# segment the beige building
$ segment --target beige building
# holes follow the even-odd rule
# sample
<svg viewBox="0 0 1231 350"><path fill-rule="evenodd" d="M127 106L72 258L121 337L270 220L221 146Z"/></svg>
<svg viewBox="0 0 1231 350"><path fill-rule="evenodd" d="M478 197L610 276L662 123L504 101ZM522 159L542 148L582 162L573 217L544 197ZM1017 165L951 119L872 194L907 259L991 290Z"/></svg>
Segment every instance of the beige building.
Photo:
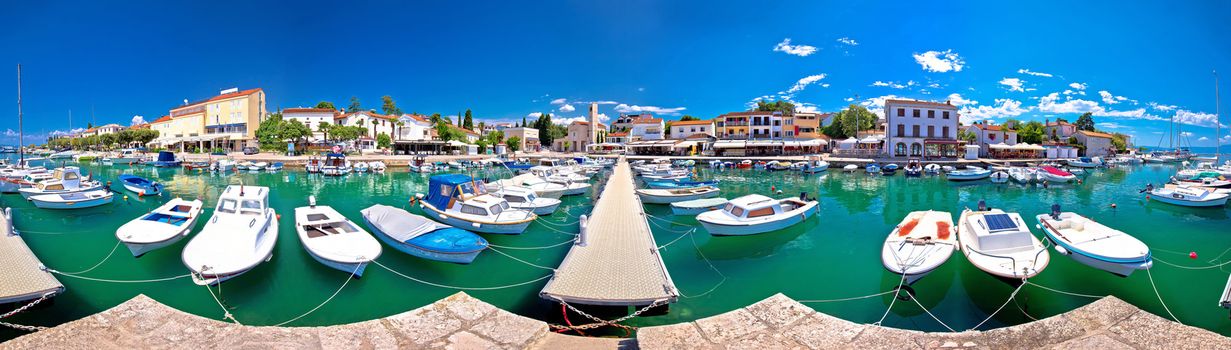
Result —
<svg viewBox="0 0 1231 350"><path fill-rule="evenodd" d="M539 137L539 133L538 129L525 127L517 127L513 128L507 128L503 130L506 142L511 138L516 137L521 138L520 151L527 152L536 152L541 150L542 148Z"/></svg>
<svg viewBox="0 0 1231 350"><path fill-rule="evenodd" d="M588 146L593 143L592 140L597 136L597 130L604 129L607 127L599 122L595 128L593 123L585 121L574 121L568 126L566 136L562 138L554 140L552 149L561 152L582 152L586 151Z"/></svg>
<svg viewBox="0 0 1231 350"><path fill-rule="evenodd" d="M669 134L670 138L675 139L684 139L694 135L716 136L716 132L714 124L714 120L692 120L690 121L673 121L668 124Z"/></svg>
<svg viewBox="0 0 1231 350"><path fill-rule="evenodd" d="M267 117L265 93L259 88L240 91L235 88L220 91L219 95L200 101L184 105L170 110L170 121L165 122L164 128L160 130L160 138L154 141L166 146L178 145L182 148L196 144L199 147L211 146L236 151L244 147L257 147L255 133L260 123Z"/></svg>
<svg viewBox="0 0 1231 350"><path fill-rule="evenodd" d="M1115 154L1112 144L1113 135L1105 133L1089 131L1077 131L1071 136L1077 139L1079 143L1085 146L1084 155L1089 157L1100 156L1109 156Z"/></svg>
<svg viewBox="0 0 1231 350"><path fill-rule="evenodd" d="M795 137L802 139L812 139L821 138L822 134L821 130L823 121L831 117L833 113L810 113L796 112L794 115Z"/></svg>

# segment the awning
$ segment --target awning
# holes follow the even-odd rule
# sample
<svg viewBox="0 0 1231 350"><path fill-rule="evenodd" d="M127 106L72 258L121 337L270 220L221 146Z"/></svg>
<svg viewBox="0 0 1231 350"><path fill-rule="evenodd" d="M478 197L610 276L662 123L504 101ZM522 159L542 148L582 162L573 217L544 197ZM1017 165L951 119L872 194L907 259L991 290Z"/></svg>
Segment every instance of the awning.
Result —
<svg viewBox="0 0 1231 350"><path fill-rule="evenodd" d="M674 148L690 148L695 146L699 142L695 141L683 141L671 146Z"/></svg>
<svg viewBox="0 0 1231 350"><path fill-rule="evenodd" d="M1041 151L1046 149L1041 146L1037 145L1033 145L1028 143L1020 143L1011 147L1017 150L1024 150Z"/></svg>
<svg viewBox="0 0 1231 350"><path fill-rule="evenodd" d="M741 140L721 140L716 142L712 147L716 149L725 148L744 148L746 143L745 141Z"/></svg>
<svg viewBox="0 0 1231 350"><path fill-rule="evenodd" d="M859 143L870 144L877 143L881 143L883 139L876 138L872 136L868 136L864 138L859 140Z"/></svg>
<svg viewBox="0 0 1231 350"><path fill-rule="evenodd" d="M469 144L455 140L451 140L446 143L450 146L457 147L461 147L466 146Z"/></svg>
<svg viewBox="0 0 1231 350"><path fill-rule="evenodd" d="M762 140L751 140L753 141L748 141L746 147L780 147L784 144L782 141Z"/></svg>
<svg viewBox="0 0 1231 350"><path fill-rule="evenodd" d="M842 144L854 144L858 142L859 140L853 137L843 140L837 142L839 143Z"/></svg>
<svg viewBox="0 0 1231 350"><path fill-rule="evenodd" d="M1004 149L1009 149L1013 148L1012 146L1002 143L998 143L996 144L992 144L988 146L991 149L1003 150Z"/></svg>
<svg viewBox="0 0 1231 350"><path fill-rule="evenodd" d="M808 139L810 140L799 141L799 145L803 147L811 147L820 146L824 144L821 139Z"/></svg>

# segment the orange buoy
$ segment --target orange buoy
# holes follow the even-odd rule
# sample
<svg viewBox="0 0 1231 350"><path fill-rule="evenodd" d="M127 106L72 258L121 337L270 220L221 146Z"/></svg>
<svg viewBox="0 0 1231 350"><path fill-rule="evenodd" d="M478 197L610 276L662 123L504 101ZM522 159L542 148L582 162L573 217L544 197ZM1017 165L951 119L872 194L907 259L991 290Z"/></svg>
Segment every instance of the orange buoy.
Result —
<svg viewBox="0 0 1231 350"><path fill-rule="evenodd" d="M776 190L776 186L772 185L771 186L771 192L777 191Z"/></svg>
<svg viewBox="0 0 1231 350"><path fill-rule="evenodd" d="M1191 260L1192 259L1197 259L1198 255L1196 252L1190 252L1189 256Z"/></svg>
<svg viewBox="0 0 1231 350"><path fill-rule="evenodd" d="M279 214L274 215L276 216L276 218L280 220L281 219L281 215Z"/></svg>

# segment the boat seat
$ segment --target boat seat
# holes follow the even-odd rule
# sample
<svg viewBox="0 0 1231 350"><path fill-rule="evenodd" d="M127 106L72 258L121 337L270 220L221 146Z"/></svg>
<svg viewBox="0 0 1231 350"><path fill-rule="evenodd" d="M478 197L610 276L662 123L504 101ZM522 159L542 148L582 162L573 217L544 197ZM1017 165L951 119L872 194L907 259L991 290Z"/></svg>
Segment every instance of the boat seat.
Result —
<svg viewBox="0 0 1231 350"><path fill-rule="evenodd" d="M309 226L304 228L309 238L315 238L327 236L332 233L325 231L322 227L316 226Z"/></svg>

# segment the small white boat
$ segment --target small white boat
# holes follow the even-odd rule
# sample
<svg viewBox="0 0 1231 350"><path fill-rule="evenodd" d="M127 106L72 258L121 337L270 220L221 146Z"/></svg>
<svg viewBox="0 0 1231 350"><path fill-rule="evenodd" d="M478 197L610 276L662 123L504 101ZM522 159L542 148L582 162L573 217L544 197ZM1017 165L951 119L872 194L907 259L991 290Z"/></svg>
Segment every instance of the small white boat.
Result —
<svg viewBox="0 0 1231 350"><path fill-rule="evenodd" d="M1174 205L1190 207L1218 207L1225 206L1228 200L1229 195L1207 190L1184 186L1168 187L1164 186L1163 188L1153 188L1145 190L1148 199Z"/></svg>
<svg viewBox="0 0 1231 350"><path fill-rule="evenodd" d="M260 162L255 162L251 164L248 168L249 171L262 171L266 169L269 165L269 163L268 162L258 161Z"/></svg>
<svg viewBox="0 0 1231 350"><path fill-rule="evenodd" d="M283 169L284 165L282 162L273 162L266 167L265 170L272 172L279 171Z"/></svg>
<svg viewBox="0 0 1231 350"><path fill-rule="evenodd" d="M369 167L368 163L361 161L357 161L359 162L355 162L353 166L353 170L357 173L365 173L369 171Z"/></svg>
<svg viewBox="0 0 1231 350"><path fill-rule="evenodd" d="M1045 247L1031 232L1018 213L1007 213L1001 210L980 208L980 211L964 210L960 216L958 227L959 248L971 263L981 270L995 276L1016 281L1033 277L1045 269L1051 259Z"/></svg>
<svg viewBox="0 0 1231 350"><path fill-rule="evenodd" d="M304 248L312 258L328 267L350 273L357 278L362 276L367 265L380 256L382 249L379 241L366 231L329 206L317 206L314 197L309 197L309 206L295 208L295 225L298 236Z"/></svg>
<svg viewBox="0 0 1231 350"><path fill-rule="evenodd" d="M1042 166L1037 168L1036 173L1038 180L1041 181L1065 183L1076 180L1076 176L1072 173L1052 166Z"/></svg>
<svg viewBox="0 0 1231 350"><path fill-rule="evenodd" d="M676 202L716 197L720 191L717 187L711 186L703 186L701 187L670 189L636 189L635 191L640 198L642 203L651 204L666 204Z"/></svg>
<svg viewBox="0 0 1231 350"><path fill-rule="evenodd" d="M535 215L551 215L558 207L561 203L560 199L539 197L534 191L528 188L517 186L502 186L491 194L505 199L509 204L513 208L532 211Z"/></svg>
<svg viewBox="0 0 1231 350"><path fill-rule="evenodd" d="M809 174L824 172L828 169L829 163L825 161L818 158L815 158L806 162L797 163L801 172Z"/></svg>
<svg viewBox="0 0 1231 350"><path fill-rule="evenodd" d="M882 172L881 171L880 167L876 164L874 163L870 163L865 166L865 172L869 175L878 175Z"/></svg>
<svg viewBox="0 0 1231 350"><path fill-rule="evenodd" d="M229 185L220 195L216 209L201 231L188 242L182 253L182 260L191 273L194 283L201 285L215 285L240 275L271 259L279 230L278 219L274 210L268 207L269 191L267 187L235 185Z"/></svg>
<svg viewBox="0 0 1231 350"><path fill-rule="evenodd" d="M1022 167L1016 167L1009 169L1008 173L1011 179L1018 183L1025 184L1032 183L1036 181L1037 177L1036 171L1032 168Z"/></svg>
<svg viewBox="0 0 1231 350"><path fill-rule="evenodd" d="M228 159L222 159L211 163L210 170L218 172L225 172L235 170L238 166L235 160Z"/></svg>
<svg viewBox="0 0 1231 350"><path fill-rule="evenodd" d="M942 168L939 164L931 163L923 166L924 170L925 173L935 175L940 173L942 169Z"/></svg>
<svg viewBox="0 0 1231 350"><path fill-rule="evenodd" d="M700 199L676 202L670 204L672 211L674 215L696 215L708 211L721 209L729 201L724 198L706 198L704 199Z"/></svg>
<svg viewBox="0 0 1231 350"><path fill-rule="evenodd" d="M78 167L69 166L55 169L51 178L35 184L31 187L25 188L21 188L17 191L25 198L29 200L31 196L47 194L65 194L79 192L91 191L102 189L103 184L97 181L91 181L87 177L82 176Z"/></svg>
<svg viewBox="0 0 1231 350"><path fill-rule="evenodd" d="M400 208L377 204L365 209L361 210L365 223L373 230L381 241L402 252L425 259L462 264L470 264L484 250L489 246L487 241L475 233L435 222L422 216L412 214Z"/></svg>
<svg viewBox="0 0 1231 350"><path fill-rule="evenodd" d="M428 217L460 229L482 233L505 234L521 234L537 216L532 211L512 208L508 202L487 192L485 185L464 174L433 175L429 181L429 192L425 199L418 202Z"/></svg>
<svg viewBox="0 0 1231 350"><path fill-rule="evenodd" d="M730 200L722 209L713 210L698 214L697 219L710 234L717 236L740 235L750 235L779 230L802 222L819 211L818 201L812 200L805 201L796 198L774 199L759 194L752 194Z"/></svg>
<svg viewBox="0 0 1231 350"><path fill-rule="evenodd" d="M1086 265L1113 273L1125 278L1135 271L1147 269L1153 265L1150 249L1141 241L1123 232L1110 228L1092 220L1072 212L1059 212L1059 207L1054 205L1052 214L1041 214L1036 216L1041 228L1053 244L1056 251Z"/></svg>
<svg viewBox="0 0 1231 350"><path fill-rule="evenodd" d="M1005 183L1009 181L1011 176L1008 172L1002 171L997 171L988 176L990 181L994 183Z"/></svg>
<svg viewBox="0 0 1231 350"><path fill-rule="evenodd" d="M148 252L174 244L190 234L202 210L203 204L200 200L189 201L179 198L174 198L155 209L119 227L116 232L117 239L127 246L134 257L139 257Z"/></svg>
<svg viewBox="0 0 1231 350"><path fill-rule="evenodd" d="M30 196L29 199L36 207L46 209L74 209L94 207L110 203L112 202L114 195L110 190L100 189L85 191L36 195Z"/></svg>
<svg viewBox="0 0 1231 350"><path fill-rule="evenodd" d="M950 171L946 174L946 178L950 181L970 181L979 180L987 178L991 175L991 171L989 170L972 166L968 166L964 169Z"/></svg>
<svg viewBox="0 0 1231 350"><path fill-rule="evenodd" d="M843 167L843 171L846 172L851 173L856 172L860 169L857 165L853 164L849 164Z"/></svg>
<svg viewBox="0 0 1231 350"><path fill-rule="evenodd" d="M941 171L947 173L956 170L956 168L950 165L940 166Z"/></svg>
<svg viewBox="0 0 1231 350"><path fill-rule="evenodd" d="M1082 168L1096 168L1105 165L1101 158L1097 157L1079 157L1081 158L1071 159L1066 162L1068 166Z"/></svg>
<svg viewBox="0 0 1231 350"><path fill-rule="evenodd" d="M953 229L951 214L947 212L929 211L915 211L907 215L888 235L882 248L882 262L884 267L893 273L903 275L907 284L912 284L940 266L948 260L957 246L957 239Z"/></svg>
<svg viewBox="0 0 1231 350"><path fill-rule="evenodd" d="M387 168L386 164L381 161L372 161L368 163L369 169L373 172L380 173L384 173Z"/></svg>
<svg viewBox="0 0 1231 350"><path fill-rule="evenodd" d="M560 198L568 188L564 184L551 183L539 177L529 174L522 174L509 179L498 180L491 184L487 184L488 191L494 191L503 186L516 186L528 188L536 192L539 197L548 198Z"/></svg>

